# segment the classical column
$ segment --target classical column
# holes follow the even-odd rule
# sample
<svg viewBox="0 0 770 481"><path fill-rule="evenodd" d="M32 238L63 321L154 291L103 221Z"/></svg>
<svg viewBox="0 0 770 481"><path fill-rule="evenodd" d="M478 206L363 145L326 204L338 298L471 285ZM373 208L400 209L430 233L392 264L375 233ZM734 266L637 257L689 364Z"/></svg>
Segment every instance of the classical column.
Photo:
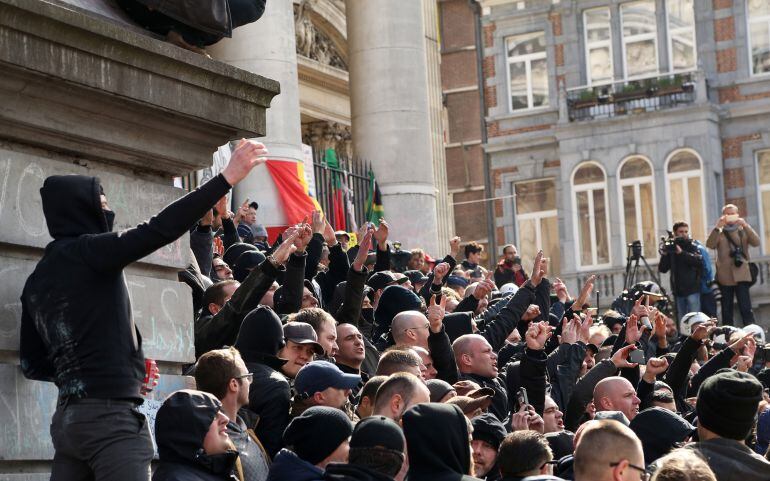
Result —
<svg viewBox="0 0 770 481"><path fill-rule="evenodd" d="M402 241L405 248L422 247L434 255L441 255L447 250L439 246L433 159L431 145L431 127L428 98L425 35L422 0L346 0L353 147L356 155L371 162L381 189L386 215L392 227L391 239Z"/></svg>
<svg viewBox="0 0 770 481"><path fill-rule="evenodd" d="M262 18L256 22L234 30L232 38L223 40L207 49L214 58L251 72L256 72L280 82L280 94L274 98L268 111L266 136L260 139L269 149L271 159L302 162L300 106L293 2L288 0L266 1L266 10ZM234 189L236 203L248 198L259 201L258 221L268 226L285 225L286 221L279 203L276 189L265 166L260 166Z"/></svg>

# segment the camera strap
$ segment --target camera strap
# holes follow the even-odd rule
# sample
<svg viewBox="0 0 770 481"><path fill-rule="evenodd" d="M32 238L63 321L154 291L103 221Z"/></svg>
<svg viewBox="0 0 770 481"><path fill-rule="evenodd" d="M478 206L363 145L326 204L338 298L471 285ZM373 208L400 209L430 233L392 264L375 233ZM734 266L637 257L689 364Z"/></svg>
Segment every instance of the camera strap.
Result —
<svg viewBox="0 0 770 481"><path fill-rule="evenodd" d="M730 244L731 244L732 248L731 250L734 252L742 247L736 244L732 237L729 234L729 233L723 230L722 232ZM742 231L738 229L738 234L742 244Z"/></svg>

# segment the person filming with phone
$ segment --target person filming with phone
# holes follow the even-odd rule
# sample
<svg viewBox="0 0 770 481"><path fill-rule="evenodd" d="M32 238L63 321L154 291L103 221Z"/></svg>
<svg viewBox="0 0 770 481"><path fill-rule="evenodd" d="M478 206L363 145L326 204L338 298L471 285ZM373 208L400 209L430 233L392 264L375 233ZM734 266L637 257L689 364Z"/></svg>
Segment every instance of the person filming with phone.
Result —
<svg viewBox="0 0 770 481"><path fill-rule="evenodd" d="M697 312L701 310L700 302L701 278L703 271L703 260L698 247L689 236L689 225L682 220L674 224L672 228L672 235L662 241L659 250L661 257L658 267L659 272L663 273L670 272L672 289L675 298L677 314L679 319L689 312Z"/></svg>
<svg viewBox="0 0 770 481"><path fill-rule="evenodd" d="M758 247L761 239L751 226L740 216L738 207L733 204L728 204L723 207L721 216L707 239L706 246L717 251L716 270L716 278L722 295L721 300L722 322L726 325L733 325L734 298L737 297L739 309L743 325L749 325L755 323L751 303L749 289L753 282L750 262L749 247Z"/></svg>

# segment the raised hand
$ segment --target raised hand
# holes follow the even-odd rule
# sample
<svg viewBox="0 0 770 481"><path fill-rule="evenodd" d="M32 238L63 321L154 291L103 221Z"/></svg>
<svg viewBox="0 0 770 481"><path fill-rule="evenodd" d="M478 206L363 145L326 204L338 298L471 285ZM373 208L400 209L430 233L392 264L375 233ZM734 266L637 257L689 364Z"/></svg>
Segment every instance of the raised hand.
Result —
<svg viewBox="0 0 770 481"><path fill-rule="evenodd" d="M441 262L434 267L433 272L434 275L433 284L438 285L442 284L444 277L448 274L449 270L449 263Z"/></svg>
<svg viewBox="0 0 770 481"><path fill-rule="evenodd" d="M485 297L495 289L495 285L493 281L490 280L491 273L488 273L485 279L479 282L473 292L473 296L478 300L480 300Z"/></svg>
<svg viewBox="0 0 770 481"><path fill-rule="evenodd" d="M242 139L241 140L232 155L226 167L223 169L222 174L230 186L234 186L242 180L250 173L252 169L261 164L264 164L267 160L264 156L268 154L268 151L262 143L250 140Z"/></svg>
<svg viewBox="0 0 770 481"><path fill-rule="evenodd" d="M650 317L649 296L640 296L635 302L632 308L631 314L636 315L640 319L644 317ZM646 302L642 303L643 298L646 298Z"/></svg>
<svg viewBox="0 0 770 481"><path fill-rule="evenodd" d="M533 286L537 287L545 276L548 268L542 265L544 256L542 250L539 250L535 258L532 273L530 277L530 281Z"/></svg>
<svg viewBox="0 0 770 481"><path fill-rule="evenodd" d="M690 336L694 340L698 342L705 340L716 327L713 323L709 322L703 322L705 323L700 323L695 326ZM732 344L730 347L733 348ZM741 342L740 340L737 342Z"/></svg>
<svg viewBox="0 0 770 481"><path fill-rule="evenodd" d="M242 218L246 216L249 212L249 198L246 198L240 206L237 211L234 218L234 224L238 224Z"/></svg>
<svg viewBox="0 0 770 481"><path fill-rule="evenodd" d="M660 358L652 357L647 362L645 372L643 379L650 384L653 384L657 376L663 373L668 369L669 365L668 361L664 358Z"/></svg>
<svg viewBox="0 0 770 481"><path fill-rule="evenodd" d="M446 306L446 296L442 296L438 304L436 302L436 296L435 294L431 296L430 304L427 310L427 317L430 324L430 330L435 333L440 332L446 312L445 310Z"/></svg>
<svg viewBox="0 0 770 481"><path fill-rule="evenodd" d="M531 323L525 335L527 347L533 350L543 350L548 339L553 331L553 327L548 324L548 322L542 321L535 323Z"/></svg>
<svg viewBox="0 0 770 481"><path fill-rule="evenodd" d="M563 281L557 277L553 284L553 288L556 295L559 301L563 303L570 301L570 296L567 288Z"/></svg>
<svg viewBox="0 0 770 481"><path fill-rule="evenodd" d="M626 324L626 344L634 344L639 341L647 328L647 326L639 326L638 317L632 313Z"/></svg>
<svg viewBox="0 0 770 481"><path fill-rule="evenodd" d="M378 246L381 250L385 250L389 233L389 225L384 219L380 219L378 227L374 233L374 240L377 242Z"/></svg>
<svg viewBox="0 0 770 481"><path fill-rule="evenodd" d="M335 231L328 221L328 219L324 218L324 229L322 234L326 243L330 248L338 244L335 234ZM358 239L363 238L363 234L362 236L357 238Z"/></svg>
<svg viewBox="0 0 770 481"><path fill-rule="evenodd" d="M214 237L213 242L213 251L221 256L224 254L224 247L222 239L219 237Z"/></svg>
<svg viewBox="0 0 770 481"><path fill-rule="evenodd" d="M323 234L325 227L325 221L324 216L322 212L318 210L311 212L311 225L313 233Z"/></svg>
<svg viewBox="0 0 770 481"><path fill-rule="evenodd" d="M522 315L521 320L526 321L530 321L536 319L541 314L539 306L535 304L530 304L524 314Z"/></svg>
<svg viewBox="0 0 770 481"><path fill-rule="evenodd" d="M303 221L303 223L296 225L298 234L295 240L295 244L297 252L304 252L308 244L312 238L313 233L312 229L309 224L308 224Z"/></svg>
<svg viewBox="0 0 770 481"><path fill-rule="evenodd" d="M362 271L372 244L372 240L374 233L374 229L369 229L359 241L359 248L356 256L352 264L352 268L356 271L360 272Z"/></svg>
<svg viewBox="0 0 770 481"><path fill-rule="evenodd" d="M229 219L232 215L228 208L227 196L223 196L215 205L214 207L216 211L218 216L223 219Z"/></svg>
<svg viewBox="0 0 770 481"><path fill-rule="evenodd" d="M295 241L299 233L297 229L290 228L285 232L283 242L272 252L272 257L277 264L280 265L284 264L288 259L290 255L296 251Z"/></svg>
<svg viewBox="0 0 770 481"><path fill-rule="evenodd" d="M459 254L460 250L461 237L457 236L454 236L450 241L450 254L453 258L457 258Z"/></svg>
<svg viewBox="0 0 770 481"><path fill-rule="evenodd" d="M591 336L590 329L593 324L593 319L591 313L586 313L585 317L581 320L577 314L574 314L575 320L579 323L578 332L578 340L587 344L588 344Z"/></svg>
<svg viewBox="0 0 770 481"><path fill-rule="evenodd" d="M562 332L559 338L560 344L575 344L578 339L578 330L580 323L579 318L571 320L566 317L564 317L562 321Z"/></svg>
<svg viewBox="0 0 770 481"><path fill-rule="evenodd" d="M637 363L630 363L627 359L630 352L638 348L633 344L629 344L615 352L611 359L613 363L617 369L626 368L633 368L637 366Z"/></svg>
<svg viewBox="0 0 770 481"><path fill-rule="evenodd" d="M582 310L584 305L590 305L590 300L591 294L593 290L596 277L595 275L591 275L585 282L582 287L578 297L573 305L573 310Z"/></svg>

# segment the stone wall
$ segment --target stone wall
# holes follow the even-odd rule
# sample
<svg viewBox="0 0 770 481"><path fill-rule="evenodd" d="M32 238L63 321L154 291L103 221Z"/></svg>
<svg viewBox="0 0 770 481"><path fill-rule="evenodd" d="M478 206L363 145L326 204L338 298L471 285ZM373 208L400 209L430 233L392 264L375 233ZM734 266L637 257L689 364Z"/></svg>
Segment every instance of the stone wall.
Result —
<svg viewBox="0 0 770 481"><path fill-rule="evenodd" d="M19 298L24 282L50 240L42 213L39 189L47 176L54 174L86 174L100 177L116 215L115 229L127 228L145 220L184 193L173 186L172 178L210 165L214 149L232 139L265 135L265 111L280 87L277 82L202 57L166 44L130 24L110 0L0 0L0 226L0 414L0 479L33 481L47 479L53 452L48 430L57 392L54 384L25 380L18 367L18 339L21 308ZM181 376L181 365L194 360L191 295L188 287L177 281L177 271L189 263L189 242L185 237L126 268L134 318L142 333L146 356L157 359L163 379L144 407L150 413L172 391L192 385L191 379Z"/></svg>

